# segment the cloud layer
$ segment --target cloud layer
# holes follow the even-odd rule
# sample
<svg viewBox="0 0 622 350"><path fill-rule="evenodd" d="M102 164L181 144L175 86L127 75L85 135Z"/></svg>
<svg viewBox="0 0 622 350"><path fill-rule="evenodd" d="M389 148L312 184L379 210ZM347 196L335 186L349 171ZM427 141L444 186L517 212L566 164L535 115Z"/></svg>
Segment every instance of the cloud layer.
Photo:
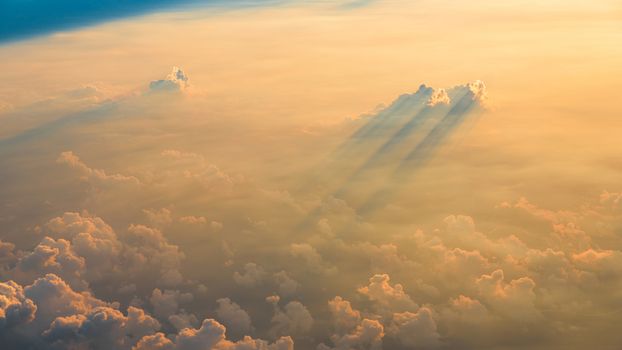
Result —
<svg viewBox="0 0 622 350"><path fill-rule="evenodd" d="M35 137L18 138L19 143L6 142L0 161L7 182L1 185L3 214L0 219L7 229L0 242L0 340L9 349L256 349L260 350L473 349L564 347L569 342L600 338L605 346L619 341L615 331L621 274L622 245L616 235L620 218L619 192L596 192L574 205L558 208L525 197L510 176L491 183L495 192L466 181L492 170L483 165L493 152L474 159L465 156L482 135L459 142L469 127L490 115L486 85L476 81L443 89L423 85L367 115L309 131L307 126L213 115L204 95L187 93L189 76L175 67L167 77L106 103L115 106L94 119L72 114L70 123L42 124Z"/></svg>

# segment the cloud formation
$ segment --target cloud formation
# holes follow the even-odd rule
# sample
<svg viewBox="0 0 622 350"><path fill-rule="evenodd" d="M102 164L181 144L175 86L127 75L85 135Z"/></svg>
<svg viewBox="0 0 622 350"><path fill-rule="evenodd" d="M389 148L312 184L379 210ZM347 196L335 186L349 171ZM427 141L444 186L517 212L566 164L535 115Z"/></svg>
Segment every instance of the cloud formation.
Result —
<svg viewBox="0 0 622 350"><path fill-rule="evenodd" d="M149 85L150 90L156 92L180 92L188 87L188 76L178 67L173 67L171 73L164 79L152 81Z"/></svg>
<svg viewBox="0 0 622 350"><path fill-rule="evenodd" d="M66 135L100 135L116 142L108 151L81 140L67 148L81 151L38 150L54 184L39 188L34 202L29 188L43 175L31 171L27 186L15 190L20 201L0 202L9 215L0 215L0 223L27 222L1 238L0 246L0 336L9 349L29 348L208 349L294 349L357 349L467 349L530 348L609 331L614 323L622 271L619 267L622 255L616 236L620 216L618 191L602 192L594 199L570 208L548 209L547 203L502 193L490 207L464 205L481 189L470 182L474 174L464 170L471 148L453 151L455 135L486 108L486 85L478 81L445 89L422 86L369 116L341 122L311 136L264 120L260 125L208 115L195 96L179 99L153 93L137 94L118 104L132 113L72 129ZM165 79L154 82L150 89L179 92L187 88L188 77L178 68ZM313 164L326 154L331 158L318 167ZM182 124L177 115L188 115Z"/></svg>

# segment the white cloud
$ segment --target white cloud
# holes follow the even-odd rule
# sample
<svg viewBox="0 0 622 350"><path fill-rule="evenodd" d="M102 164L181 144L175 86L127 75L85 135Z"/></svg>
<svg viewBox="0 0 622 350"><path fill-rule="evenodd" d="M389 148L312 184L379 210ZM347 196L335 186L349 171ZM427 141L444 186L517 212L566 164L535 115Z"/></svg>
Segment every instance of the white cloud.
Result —
<svg viewBox="0 0 622 350"><path fill-rule="evenodd" d="M188 86L188 77L181 69L177 67L173 67L171 73L164 79L152 81L149 86L150 90L156 92L179 92L185 90Z"/></svg>
<svg viewBox="0 0 622 350"><path fill-rule="evenodd" d="M450 98L447 93L446 90L441 88L442 89L434 89L434 91L429 98L427 102L427 105L431 107L435 106L439 104L443 104L447 105L451 102Z"/></svg>

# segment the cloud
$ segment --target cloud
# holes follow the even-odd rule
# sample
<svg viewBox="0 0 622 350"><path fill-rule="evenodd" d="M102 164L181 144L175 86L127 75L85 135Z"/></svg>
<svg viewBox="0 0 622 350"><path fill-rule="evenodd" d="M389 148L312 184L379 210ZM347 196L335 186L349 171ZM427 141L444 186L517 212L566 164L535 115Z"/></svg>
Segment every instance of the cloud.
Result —
<svg viewBox="0 0 622 350"><path fill-rule="evenodd" d="M359 293L363 294L372 301L375 302L378 308L382 313L391 312L399 312L414 311L418 309L419 307L404 290L402 284L396 284L392 286L389 282L391 278L386 274L379 274L369 278L369 285L358 289Z"/></svg>
<svg viewBox="0 0 622 350"><path fill-rule="evenodd" d="M30 336L21 340L23 346L47 349L88 348L111 348L123 350L171 349L186 350L200 349L245 350L293 350L293 340L289 337L282 337L272 344L262 340L245 337L237 342L228 341L225 336L225 327L214 320L206 319L198 329L188 327L168 336L158 331L161 327L160 323L139 308L130 306L125 314L117 309L118 304L103 302L86 292L80 293L73 291L62 279L55 275L50 274L38 279L31 285L24 287L12 281L0 283L0 328L5 340L9 337L20 337L22 333ZM165 296L161 292L159 297Z"/></svg>
<svg viewBox="0 0 622 350"><path fill-rule="evenodd" d="M108 307L97 307L85 314L57 317L42 334L42 338L56 347L63 348L78 348L95 344L99 347L119 349L130 349L135 340L147 335L152 334L160 328L160 324L141 310L133 307L129 307L127 317L119 311Z"/></svg>
<svg viewBox="0 0 622 350"><path fill-rule="evenodd" d="M69 316L77 314L84 314L96 307L103 307L108 306L108 304L96 298L89 292L76 292L63 280L59 277L53 274L48 274L43 277L36 279L32 284L25 287L24 292L25 296L33 301L37 306L37 310L35 323L38 328L44 327L57 317Z"/></svg>
<svg viewBox="0 0 622 350"><path fill-rule="evenodd" d="M193 300L193 295L189 293L182 293L177 290L168 290L162 291L158 288L154 289L150 298L150 302L153 307L154 315L160 319L168 320L167 319L178 312L180 303L187 303Z"/></svg>
<svg viewBox="0 0 622 350"><path fill-rule="evenodd" d="M442 89L435 89L431 96L429 98L427 102L427 106L433 107L439 104L443 104L447 105L449 104L451 100L445 89L440 88Z"/></svg>
<svg viewBox="0 0 622 350"><path fill-rule="evenodd" d="M159 230L141 225L130 225L124 233L118 234L100 218L86 213L66 212L61 216L50 219L45 228L47 235L31 252L26 252L18 258L13 269L8 272L21 282L29 283L42 274L53 273L63 277L74 289L85 290L93 283L104 281L113 281L121 277L128 278L158 274L158 284L169 287L179 285L184 279L179 270L181 263L185 256L178 247L169 243Z"/></svg>
<svg viewBox="0 0 622 350"><path fill-rule="evenodd" d="M168 160L174 166L176 170L170 172L169 176L175 178L182 178L200 185L213 192L217 190L222 191L231 191L233 186L244 181L242 177L229 174L217 166L209 162L200 154L189 152L184 152L173 149L169 149L161 152L161 156Z"/></svg>
<svg viewBox="0 0 622 350"><path fill-rule="evenodd" d="M488 95L487 89L483 81L477 80L466 84L466 88L468 88L470 98L478 103L482 106L486 106Z"/></svg>
<svg viewBox="0 0 622 350"><path fill-rule="evenodd" d="M27 253L18 260L15 269L11 271L13 278L23 282L30 282L43 274L52 273L60 276L71 284L75 288L81 290L88 289L85 258L79 255L69 241L62 239L55 240L49 237L45 237L32 251Z"/></svg>
<svg viewBox="0 0 622 350"><path fill-rule="evenodd" d="M279 305L280 298L277 296L273 296L266 298L267 302L273 305L274 309L274 314L271 320L272 328L271 326L270 333L275 337L281 335L301 335L309 332L313 326L314 320L307 308L301 303L297 301L292 301L288 303L282 308Z"/></svg>
<svg viewBox="0 0 622 350"><path fill-rule="evenodd" d="M18 256L15 253L15 244L9 242L5 242L0 239L0 272L6 272L2 270L4 270L10 265L14 264L18 260Z"/></svg>
<svg viewBox="0 0 622 350"><path fill-rule="evenodd" d="M599 250L590 248L584 251L572 254L572 259L575 264L584 271L588 271L593 273L600 278L604 280L611 278L618 278L622 276L622 251L606 250Z"/></svg>
<svg viewBox="0 0 622 350"><path fill-rule="evenodd" d="M350 333L342 336L333 336L331 340L335 347L331 347L321 343L318 347L318 350L342 350L359 349L380 350L382 347L382 339L384 336L384 328L382 324L375 320L367 319L363 319L359 325Z"/></svg>
<svg viewBox="0 0 622 350"><path fill-rule="evenodd" d="M335 328L338 334L343 334L349 331L354 329L359 323L361 319L361 315L359 311L352 308L350 302L346 300L339 296L337 296L328 302L329 308L331 313Z"/></svg>
<svg viewBox="0 0 622 350"><path fill-rule="evenodd" d="M173 222L172 213L170 209L166 208L162 208L157 210L153 209L143 209L143 212L147 217L149 221L153 226L157 227L161 227L169 225Z"/></svg>
<svg viewBox="0 0 622 350"><path fill-rule="evenodd" d="M295 243L290 246L290 254L295 257L299 258L304 261L307 266L317 273L328 274L332 274L336 273L336 268L328 264L324 261L322 257L314 247L309 244L305 243Z"/></svg>
<svg viewBox="0 0 622 350"><path fill-rule="evenodd" d="M128 242L131 247L129 249L132 255L132 259L139 259L146 262L150 265L160 267L161 277L159 280L164 286L176 286L182 282L183 277L179 270L181 261L185 256L179 249L179 247L168 243L167 241L159 230L141 225L130 225L125 236Z"/></svg>
<svg viewBox="0 0 622 350"><path fill-rule="evenodd" d="M198 225L205 224L207 223L207 219L205 217L201 216L184 216L179 218L179 221L186 224L191 224Z"/></svg>
<svg viewBox="0 0 622 350"><path fill-rule="evenodd" d="M225 333L226 331L225 327L212 319L205 319L199 329L187 328L182 330L171 340L161 333L156 333L155 335L143 337L134 348L133 350L199 350L208 349L231 350L293 350L294 347L292 338L286 337L282 337L272 344L262 340L245 337L241 340L237 342L232 342L226 339Z"/></svg>
<svg viewBox="0 0 622 350"><path fill-rule="evenodd" d="M479 80L447 89L435 89L422 84L415 93L402 95L388 106L370 116L363 118L363 124L336 150L328 163L331 176L326 180L332 187L329 195L358 202L359 214L368 215L377 209L385 206L419 169L423 167L450 138L462 124L473 119L486 108L487 94L485 84ZM319 209L314 211L308 220L317 219L314 215Z"/></svg>
<svg viewBox="0 0 622 350"><path fill-rule="evenodd" d="M571 341L613 322L621 275L619 249L614 245L620 215L617 192L605 192L594 202L579 204L574 210L549 210L522 199L505 206L475 225L483 207L470 210L473 216L451 215L464 191L476 193L479 187L470 188L472 178L466 172L460 183L438 190L439 174L461 173L462 163L451 158L421 172L416 182L398 176L403 195L389 200L387 210L366 214L359 209L368 189L392 177L374 176L387 165L387 171L431 134L447 140L465 111L479 109L486 98L485 86L479 82L442 90L426 86L395 101L366 129L373 142L367 154L383 153L356 182L351 192L323 197L324 187L310 185L296 175L321 156L309 147L307 160L293 147L280 151L280 138L288 138L288 132L252 130L253 135L270 146L257 147L257 157L233 159L228 131L240 132L236 147L246 149L247 125L231 125L229 120L204 120L179 124L177 120L148 120L162 134L136 133L136 153L129 152L119 143L114 168L98 169L90 164L104 164L90 148L74 145L92 161L85 162L72 152L63 153L57 162L74 171L65 185L43 191L36 201L51 200L31 207L3 201L0 223L14 243L0 242L1 275L6 292L0 302L5 332L62 348L85 348L190 349L213 345L216 349L290 349L294 338L300 348L340 349L409 348L466 348L533 347L556 343L554 337L565 336ZM322 147L340 140L320 133L300 142ZM74 189L78 177L91 184L98 196L83 196ZM104 214L106 220L86 212L63 212L65 207L84 208ZM422 162L440 142L432 140L419 154ZM298 225L316 205L320 209L303 225ZM218 140L200 149L200 139ZM120 117L113 128L131 125ZM52 163L59 152L42 155ZM26 217L12 225L10 215ZM595 314L603 324L589 325ZM593 234L598 227L609 236ZM285 336L272 344L256 338L273 340ZM251 175L231 175L230 170ZM452 117L436 129L447 115ZM122 132L134 135L132 127ZM327 168L328 176L339 174Z"/></svg>
<svg viewBox="0 0 622 350"><path fill-rule="evenodd" d="M389 332L395 334L399 341L408 348L417 349L425 349L441 347L440 336L437 330L437 326L432 314L432 310L426 307L422 307L415 313L409 312L395 313L392 317L391 324L389 328Z"/></svg>
<svg viewBox="0 0 622 350"><path fill-rule="evenodd" d="M140 182L135 176L127 176L119 174L115 174L109 175L103 170L91 168L81 161L79 157L75 155L72 151L66 151L61 153L57 159L57 163L66 165L77 172L82 180L87 181L91 181L95 184L116 183L125 183L140 184Z"/></svg>
<svg viewBox="0 0 622 350"><path fill-rule="evenodd" d="M503 270L495 270L489 275L483 275L475 281L479 291L479 295L481 299L495 311L511 319L526 321L535 321L540 319L542 315L535 305L535 300L536 296L534 290L536 286L534 281L528 277L522 277L506 282L505 281Z"/></svg>
<svg viewBox="0 0 622 350"><path fill-rule="evenodd" d="M256 308L243 309L229 297L219 298L215 315L235 340L249 334L302 337L320 331L329 331L330 343L324 347L375 346L383 341L406 347L431 348L463 342L470 344L498 344L501 340L490 339L485 343L477 333L486 330L508 334L508 342L521 338L516 326L549 328L553 326L537 304L548 293L570 297L581 289L596 288L601 281L621 278L616 264L618 252L614 250L590 249L570 253L549 248L540 250L505 237L493 239L478 231L473 217L451 214L441 222L443 228L427 233L419 230L390 238L392 244L375 245L369 242L338 242L331 237L312 238L332 260L336 256L369 272L368 266L358 261L369 261L370 267L388 271L405 284L392 283L389 273L373 275L365 286L353 290L359 303L356 308L344 298L337 297L329 301L330 324L317 309L295 301L282 303L277 295L267 299L275 307L267 330L266 323L254 330L250 321ZM14 245L4 244L12 276L22 278L17 285L24 285L41 273L54 273L57 279L52 283L73 301L40 301L45 305L75 305L67 310L51 311L39 305L40 297L23 296L38 307L37 320L24 323L41 334L47 330L46 341L62 344L81 344L89 339L85 333L91 318L96 316L108 320L111 329L120 329L124 313L115 305L96 298L90 288L93 283L111 273L94 274L88 271L92 264L94 273L112 255L121 260L140 257L141 265L135 271L140 274L143 268L152 266L159 277L165 269L169 244L158 229L131 224L126 231L118 233L102 219L86 213L66 213L50 220L40 231L48 235L29 251L16 251ZM152 292L148 308L167 331L197 327L199 323L194 308L188 312L183 307L191 305L191 296L180 289L157 289ZM237 275L238 280L258 287L269 279L279 291L294 290L307 298L310 293L293 279L299 272L268 273L260 264L248 263ZM314 265L326 266L326 262L311 243L297 243L298 255L292 255L292 244L282 244L280 254L292 261L304 261L301 267L318 281L336 281L333 274L317 274ZM77 236L88 242L102 240L98 245L116 247L94 260L91 242L80 249L73 242ZM138 340L120 340L107 334L93 336L101 344L135 344ZM364 332L380 329L364 319L377 321L382 328L382 338L374 337ZM142 282L129 280L136 285L129 292L144 298ZM178 248L172 248L172 265L179 264ZM181 280L180 288L195 288L195 282ZM125 279L112 287L115 291L129 285ZM175 347L175 333L169 333L165 338ZM95 308L110 308L96 312ZM152 341L162 340L153 335ZM351 272L344 269L344 277ZM425 261L427 265L415 263Z"/></svg>
<svg viewBox="0 0 622 350"><path fill-rule="evenodd" d="M280 296L288 297L294 295L300 287L300 284L289 276L286 271L281 271L273 275L273 276L278 286L278 291Z"/></svg>
<svg viewBox="0 0 622 350"><path fill-rule="evenodd" d="M173 67L171 73L164 79L160 80L152 81L149 86L150 91L157 92L180 92L185 90L188 86L188 77L181 69L177 67Z"/></svg>
<svg viewBox="0 0 622 350"><path fill-rule="evenodd" d="M91 344L118 349L129 349L140 337L153 333L160 328L160 324L138 308L129 307L126 315L117 310L118 304L105 302L96 298L90 292L76 292L61 278L53 274L48 274L35 280L32 284L23 286L11 281L0 283L0 319L4 340L20 339L22 346L29 348L33 347L46 349L59 348L82 348Z"/></svg>
<svg viewBox="0 0 622 350"><path fill-rule="evenodd" d="M195 327L198 325L199 321L197 317L194 314L188 313L184 310L181 310L181 312L177 314L172 315L168 317L168 320L173 326L177 331L187 328Z"/></svg>
<svg viewBox="0 0 622 350"><path fill-rule="evenodd" d="M267 275L264 269L260 266L254 263L247 263L244 267L244 273L234 272L233 277L234 281L239 285L246 287L254 287L258 285L263 282Z"/></svg>
<svg viewBox="0 0 622 350"><path fill-rule="evenodd" d="M447 308L443 309L439 317L444 325L447 329L446 333L450 339L463 339L463 341L469 341L473 343L481 342L486 338L486 334L490 332L502 324L501 320L492 315L488 309L478 300L463 295L459 295L449 301Z"/></svg>
<svg viewBox="0 0 622 350"><path fill-rule="evenodd" d="M221 298L215 301L218 303L218 307L216 311L218 318L227 328L232 336L239 337L251 334L252 328L251 319L247 312L244 310L237 304L233 302L228 298Z"/></svg>
<svg viewBox="0 0 622 350"><path fill-rule="evenodd" d="M0 331L17 326L21 324L30 322L34 319L37 308L33 301L26 298L22 286L12 281L8 281L0 284Z"/></svg>

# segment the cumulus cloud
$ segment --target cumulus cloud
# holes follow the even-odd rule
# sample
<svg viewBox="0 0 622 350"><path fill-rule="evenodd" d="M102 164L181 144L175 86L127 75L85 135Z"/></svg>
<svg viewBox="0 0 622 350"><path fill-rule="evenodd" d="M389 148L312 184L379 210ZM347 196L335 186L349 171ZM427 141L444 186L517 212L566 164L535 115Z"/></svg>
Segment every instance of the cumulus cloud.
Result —
<svg viewBox="0 0 622 350"><path fill-rule="evenodd" d="M140 184L140 181L136 177L119 174L107 174L104 170L91 168L86 164L76 155L71 151L66 151L61 153L57 159L57 163L66 165L77 172L82 180L87 181L91 181L95 184L116 183L121 183Z"/></svg>
<svg viewBox="0 0 622 350"><path fill-rule="evenodd" d="M167 241L159 230L141 225L130 225L125 236L128 243L132 259L145 261L152 266L159 266L161 274L159 281L162 285L170 287L180 284L183 280L183 276L179 270L181 261L185 256L178 247L167 242Z"/></svg>
<svg viewBox="0 0 622 350"><path fill-rule="evenodd" d="M391 285L389 276L384 274L371 277L368 286L359 288L358 292L366 296L372 303L371 308L362 312L369 318L363 318L361 311L353 308L350 302L338 296L328 302L333 322L335 332L331 338L335 345L335 349L366 348L379 348L383 337L388 336L394 339L407 348L422 349L435 348L441 346L441 336L438 330L435 312L431 307L417 305L405 291L400 284Z"/></svg>
<svg viewBox="0 0 622 350"><path fill-rule="evenodd" d="M511 319L526 321L533 321L540 318L541 314L537 309L535 305L535 292L534 294L535 283L530 277L522 277L506 282L504 276L503 270L496 270L488 275L483 275L476 280L480 296L484 302L499 313Z"/></svg>
<svg viewBox="0 0 622 350"><path fill-rule="evenodd" d="M593 273L601 279L614 278L619 278L622 274L622 251L606 250L590 248L584 251L572 254L572 260L581 270Z"/></svg>
<svg viewBox="0 0 622 350"><path fill-rule="evenodd" d="M24 346L43 348L71 348L104 347L129 350L141 336L152 334L160 328L159 322L138 308L129 307L125 315L117 309L118 304L105 302L96 298L88 292L76 292L57 275L47 274L24 287L12 281L0 284L0 321L7 337L20 337L24 334L28 335L28 339L24 341Z"/></svg>
<svg viewBox="0 0 622 350"><path fill-rule="evenodd" d="M378 274L370 278L369 285L359 288L359 292L367 297L377 305L379 311L383 313L390 312L404 312L417 310L419 307L404 290L402 284L396 284L392 286L390 283L390 277L386 274Z"/></svg>
<svg viewBox="0 0 622 350"><path fill-rule="evenodd" d="M96 307L85 314L57 317L42 334L42 338L56 347L63 348L72 348L91 347L94 343L98 347L120 349L130 349L135 340L153 333L160 328L159 323L139 309L130 307L126 316L119 311L108 307Z"/></svg>
<svg viewBox="0 0 622 350"><path fill-rule="evenodd" d="M285 297L294 295L299 288L300 288L300 284L295 280L290 277L286 271L281 271L273 275L273 276L278 286L278 291L280 296L284 296Z"/></svg>
<svg viewBox="0 0 622 350"><path fill-rule="evenodd" d="M146 216L151 224L156 227L162 227L171 224L173 220L172 217L172 213L170 209L166 208L162 208L157 210L153 209L143 209L143 212Z"/></svg>
<svg viewBox="0 0 622 350"><path fill-rule="evenodd" d="M308 267L317 273L328 274L333 274L337 272L336 267L330 265L325 262L315 247L307 243L295 243L290 246L290 253L291 255L300 259L305 262Z"/></svg>
<svg viewBox="0 0 622 350"><path fill-rule="evenodd" d="M186 224L202 225L207 223L207 219L205 217L201 216L184 216L179 218L179 221ZM211 223L214 224L214 222Z"/></svg>
<svg viewBox="0 0 622 350"><path fill-rule="evenodd" d="M440 336L437 330L436 320L434 320L432 310L426 307L421 307L416 313L408 312L409 311L393 314L391 323L389 328L389 332L396 335L397 339L404 345L409 348L416 349L424 349L438 347L441 345Z"/></svg>
<svg viewBox="0 0 622 350"><path fill-rule="evenodd" d="M31 299L27 299L24 293L22 286L12 281L9 281L4 283L0 283L0 331L6 329L25 323L32 321L35 317L35 314L37 307Z"/></svg>
<svg viewBox="0 0 622 350"><path fill-rule="evenodd" d="M4 336L12 336L19 337L22 333L30 336L22 340L23 346L47 349L59 349L105 348L125 350L172 349L220 349L240 350L244 349L269 350L293 350L293 340L289 337L282 337L272 344L260 339L254 339L247 336L236 342L226 340L225 327L214 320L206 319L199 328L185 327L177 332L166 335L158 331L161 327L159 322L139 308L130 306L125 314L117 309L118 304L103 302L87 292L75 292L59 276L49 274L24 287L12 281L0 283L0 331L4 332ZM155 292L156 298L167 298L165 294Z"/></svg>
<svg viewBox="0 0 622 350"><path fill-rule="evenodd" d="M9 242L5 242L0 239L0 271L5 270L9 265L14 263L18 258L15 251L15 244Z"/></svg>
<svg viewBox="0 0 622 350"><path fill-rule="evenodd" d="M274 337L281 335L301 335L310 331L312 326L313 326L314 320L307 308L301 303L297 301L292 301L288 303L282 308L279 305L280 298L277 296L273 296L266 298L267 302L273 305L274 309L274 314L271 320L272 325L270 332Z"/></svg>
<svg viewBox="0 0 622 350"><path fill-rule="evenodd" d="M83 314L96 307L104 306L108 306L108 304L96 298L89 292L75 292L66 282L56 275L52 274L48 274L37 279L32 284L25 287L24 290L25 296L32 300L37 306L36 322L39 327L47 325L54 319L61 316L70 316L76 314Z"/></svg>
<svg viewBox="0 0 622 350"><path fill-rule="evenodd" d="M442 89L435 89L434 91L429 98L427 102L428 106L432 107L438 104L445 104L445 105L449 104L451 100L445 89L440 88Z"/></svg>
<svg viewBox="0 0 622 350"><path fill-rule="evenodd" d="M238 184L244 181L243 177L230 174L226 172L216 165L208 161L205 157L200 154L191 152L185 152L174 149L168 149L161 152L161 156L170 161L172 165L175 165L175 169L169 173L169 176L175 178L182 178L192 183L198 184L206 189L213 191L230 191L234 185Z"/></svg>
<svg viewBox="0 0 622 350"><path fill-rule="evenodd" d="M249 335L252 330L251 318L247 312L240 307L237 303L233 302L228 298L221 298L217 300L218 306L216 312L219 320L226 326L229 331L229 333L237 337L245 335Z"/></svg>
<svg viewBox="0 0 622 350"><path fill-rule="evenodd" d="M199 329L189 328L183 329L171 340L161 333L156 333L155 335L143 337L132 350L199 350L208 349L231 350L294 350L294 345L293 340L288 337L279 338L275 343L270 344L263 340L246 337L237 342L232 342L226 339L226 328L213 319L205 319Z"/></svg>
<svg viewBox="0 0 622 350"><path fill-rule="evenodd" d="M234 281L238 284L245 287L254 287L258 285L263 282L267 275L264 269L260 266L254 263L248 263L244 265L244 270L242 273L238 272L234 272L233 277Z"/></svg>
<svg viewBox="0 0 622 350"><path fill-rule="evenodd" d="M74 288L82 290L89 288L86 279L86 264L85 259L76 252L70 241L62 239L55 240L49 237L45 237L31 252L27 252L24 256L19 259L14 270L11 271L14 278L23 282L31 282L42 274L51 273L61 276L64 280L68 281Z"/></svg>
<svg viewBox="0 0 622 350"><path fill-rule="evenodd" d="M187 328L195 327L199 324L199 320L194 314L188 313L184 310L182 310L177 314L175 314L168 317L168 321L172 324L175 329L180 330Z"/></svg>
<svg viewBox="0 0 622 350"><path fill-rule="evenodd" d="M164 79L152 81L149 86L150 91L159 92L179 92L185 90L188 86L188 76L178 67L173 67L171 73Z"/></svg>
<svg viewBox="0 0 622 350"><path fill-rule="evenodd" d="M484 106L486 104L488 97L487 89L483 81L478 80L465 84L469 91L471 98Z"/></svg>
<svg viewBox="0 0 622 350"><path fill-rule="evenodd" d="M335 328L339 334L345 333L355 328L359 323L361 319L361 313L357 310L353 309L350 302L346 300L339 296L337 296L328 302L330 312L331 312Z"/></svg>
<svg viewBox="0 0 622 350"><path fill-rule="evenodd" d="M177 290L168 290L162 291L158 288L154 289L150 298L150 302L153 307L154 315L161 319L167 319L178 311L180 303L186 303L193 300L193 295L190 293L183 293Z"/></svg>
<svg viewBox="0 0 622 350"><path fill-rule="evenodd" d="M48 237L44 237L32 251L23 253L17 260L14 267L8 271L9 275L23 283L29 283L42 274L53 273L61 277L77 290L86 290L92 283L113 280L121 276L125 277L146 276L157 272L159 276L159 284L166 287L176 286L184 280L179 270L184 255L177 246L170 244L159 230L141 225L130 225L125 232L119 234L100 218L86 213L66 212L61 216L50 219L44 229Z"/></svg>
<svg viewBox="0 0 622 350"><path fill-rule="evenodd" d="M384 336L384 328L382 324L376 320L364 319L361 322L351 333L341 336L336 335L330 338L334 345L333 347L322 344L318 345L318 350L342 350L359 349L380 350L382 347L382 339Z"/></svg>

